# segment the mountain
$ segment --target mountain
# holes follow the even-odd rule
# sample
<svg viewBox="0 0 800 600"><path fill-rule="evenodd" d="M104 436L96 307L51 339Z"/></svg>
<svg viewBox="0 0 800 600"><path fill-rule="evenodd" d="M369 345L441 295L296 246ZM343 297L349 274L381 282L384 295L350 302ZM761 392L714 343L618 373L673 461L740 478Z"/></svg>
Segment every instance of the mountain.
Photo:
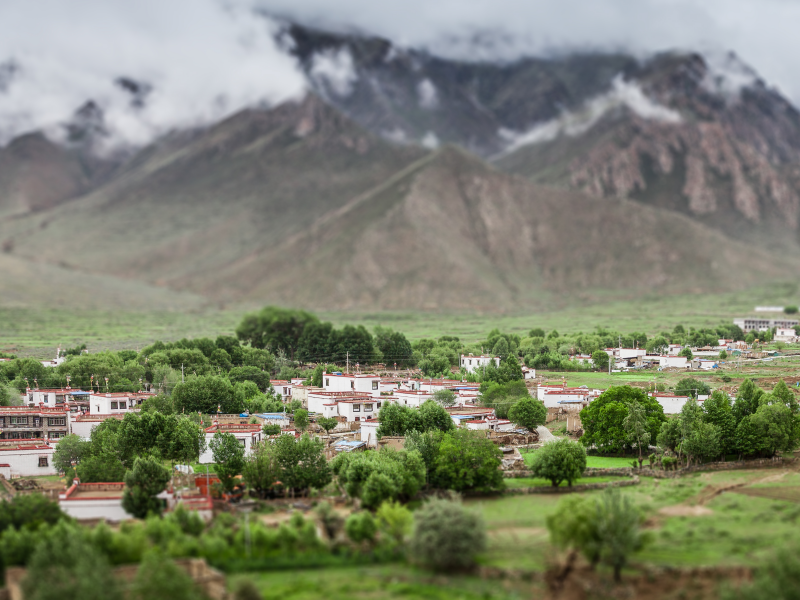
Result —
<svg viewBox="0 0 800 600"><path fill-rule="evenodd" d="M733 290L799 275L798 222L800 183L800 119L795 108L735 57L712 58L689 53L668 52L642 60L623 54L589 53L501 62L449 60L374 37L333 33L288 24L281 36L307 77L311 91L302 98L273 107L245 109L215 123L167 132L142 148L112 149L101 106L88 99L65 123L59 141L34 131L0 149L0 297L17 305L28 295L41 301L51 281L60 302L136 305L150 302L183 306L275 303L321 309L521 310L569 297L587 301L640 295Z"/></svg>
<svg viewBox="0 0 800 600"><path fill-rule="evenodd" d="M439 58L424 51L399 47L386 39L353 34L335 34L291 24L285 34L314 91L370 131L396 141L436 147L440 143L455 143L495 163L499 168L543 183L580 190L594 197L626 198L682 213L734 236L762 232L767 240L777 231L798 240L800 217L800 112L733 54L705 56L689 52L665 52L642 60L623 53L584 53L501 62L451 60Z"/></svg>
<svg viewBox="0 0 800 600"><path fill-rule="evenodd" d="M323 309L460 309L511 310L534 305L550 295L567 294L588 299L609 292L620 295L659 290L674 292L731 289L796 273L797 263L742 246L680 215L628 201L593 199L581 193L539 185L502 171L452 145L429 151L419 147L392 144L368 132L313 95L269 110L247 110L206 129L171 134L129 159L110 180L84 196L47 210L0 223L0 237L11 241L16 260L38 260L75 271L125 278L210 299L217 303L277 303Z"/></svg>

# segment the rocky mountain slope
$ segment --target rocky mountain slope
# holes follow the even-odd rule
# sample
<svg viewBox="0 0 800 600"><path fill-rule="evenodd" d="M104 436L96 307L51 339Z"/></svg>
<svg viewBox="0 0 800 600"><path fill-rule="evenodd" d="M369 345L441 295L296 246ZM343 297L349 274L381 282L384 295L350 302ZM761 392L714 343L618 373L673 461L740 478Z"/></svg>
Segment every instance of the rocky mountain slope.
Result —
<svg viewBox="0 0 800 600"><path fill-rule="evenodd" d="M734 288L798 272L798 264L741 246L682 216L627 201L593 199L580 193L543 186L497 170L453 145L433 151L390 143L362 129L314 96L267 111L244 111L207 130L174 134L145 149L120 168L114 178L87 195L51 209L0 222L0 238L10 241L15 259L44 261L74 270L123 277L205 297L218 303L273 302L319 308L368 309L385 308L510 310L532 305L542 295L566 293L588 298L609 292L621 295L656 290L678 292Z"/></svg>

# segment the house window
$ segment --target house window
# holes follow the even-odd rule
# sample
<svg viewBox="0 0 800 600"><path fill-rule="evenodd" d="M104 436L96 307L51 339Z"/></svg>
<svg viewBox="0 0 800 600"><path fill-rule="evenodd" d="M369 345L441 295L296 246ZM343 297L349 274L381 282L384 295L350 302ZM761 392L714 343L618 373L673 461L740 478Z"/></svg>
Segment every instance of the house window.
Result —
<svg viewBox="0 0 800 600"><path fill-rule="evenodd" d="M360 412L360 406L362 406L358 404L354 404L353 407L353 412Z"/></svg>
<svg viewBox="0 0 800 600"><path fill-rule="evenodd" d="M48 467L48 458L45 456L40 456L39 459L38 466L41 467Z"/></svg>
<svg viewBox="0 0 800 600"><path fill-rule="evenodd" d="M49 418L48 421L48 425L51 426L64 426L65 424L65 418Z"/></svg>
<svg viewBox="0 0 800 600"><path fill-rule="evenodd" d="M244 448L246 445L245 439L238 439L239 442Z"/></svg>
<svg viewBox="0 0 800 600"><path fill-rule="evenodd" d="M11 417L11 424L14 425L14 424L19 425L27 425L28 423L28 419L26 416L22 417L18 416L19 417Z"/></svg>
<svg viewBox="0 0 800 600"><path fill-rule="evenodd" d="M376 407L378 409L382 408L381 407L381 402L377 402Z"/></svg>
<svg viewBox="0 0 800 600"><path fill-rule="evenodd" d="M372 384L372 388L373 390L377 390L378 388L378 381L373 381Z"/></svg>
<svg viewBox="0 0 800 600"><path fill-rule="evenodd" d="M51 432L48 436L52 439L57 439L61 438L65 436L65 432Z"/></svg>
<svg viewBox="0 0 800 600"><path fill-rule="evenodd" d="M119 402L113 401L111 403L111 409L113 410L118 408L118 403Z"/></svg>
<svg viewBox="0 0 800 600"><path fill-rule="evenodd" d="M365 404L364 407L364 412L372 412L372 404Z"/></svg>
<svg viewBox="0 0 800 600"><path fill-rule="evenodd" d="M360 421L360 417L355 417L355 421L358 422Z"/></svg>
<svg viewBox="0 0 800 600"><path fill-rule="evenodd" d="M329 380L327 377L325 381L325 386L328 387L330 386Z"/></svg>
<svg viewBox="0 0 800 600"><path fill-rule="evenodd" d="M40 417L34 417L34 425L35 427L39 427L40 425L40 421L41 421Z"/></svg>
<svg viewBox="0 0 800 600"><path fill-rule="evenodd" d="M349 382L351 383L351 389L354 389L354 381Z"/></svg>

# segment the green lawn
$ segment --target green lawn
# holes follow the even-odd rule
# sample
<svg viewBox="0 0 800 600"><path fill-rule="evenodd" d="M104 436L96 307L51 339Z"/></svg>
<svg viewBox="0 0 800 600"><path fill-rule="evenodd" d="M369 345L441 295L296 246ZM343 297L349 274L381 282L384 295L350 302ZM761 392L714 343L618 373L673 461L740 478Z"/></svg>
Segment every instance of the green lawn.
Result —
<svg viewBox="0 0 800 600"><path fill-rule="evenodd" d="M793 283L753 288L736 293L665 296L639 296L628 300L595 298L583 301L557 295L535 307L515 313L361 311L355 312L321 312L317 315L339 327L345 324L363 325L371 330L378 325L390 327L405 334L410 340L454 334L467 344L482 340L493 327L524 336L533 326L568 333L589 332L599 325L624 332L643 331L651 336L663 330L671 330L678 322L686 327L708 327L750 314L756 304L792 304L798 286ZM69 347L86 342L91 352L107 349L140 348L157 340L171 341L186 337L191 338L232 334L244 315L257 306L233 306L222 309L177 307L173 309L137 310L112 307L107 309L22 307L5 305L0 297L0 351L9 350L25 355L50 356L57 345ZM612 374L614 381L629 381L633 377L651 378L651 375ZM567 374L570 383L584 381L604 381L600 379L583 380L584 374Z"/></svg>
<svg viewBox="0 0 800 600"><path fill-rule="evenodd" d="M230 588L234 589L237 581L247 577L256 584L265 600L342 600L403 599L452 600L508 600L531 597L536 589L541 595L541 584L505 581L485 580L470 576L440 576L399 564L377 566L336 568L312 570L281 571L230 576Z"/></svg>
<svg viewBox="0 0 800 600"><path fill-rule="evenodd" d="M598 468L610 468L631 467L631 461L635 459L632 457L627 458L613 457L587 456L587 467ZM522 451L524 461L529 467L532 463L533 457L536 451L534 449L529 451Z"/></svg>
<svg viewBox="0 0 800 600"><path fill-rule="evenodd" d="M657 480L643 476L639 485L619 489L650 518L651 541L633 560L657 565L686 566L753 564L777 545L794 538L800 521L800 494L794 502L774 498L745 495L747 488L738 488L715 497L703 506L712 512L701 516L668 516L658 513L661 508L680 505L692 508L708 491L708 487L750 482L774 475L781 475L781 470L761 470L696 473L673 480ZM468 505L482 513L489 530L490 548L484 560L489 565L538 570L545 570L553 550L549 547L546 520L564 496L546 493L467 500ZM772 484L776 494L786 494L792 485L800 486L800 475L788 474ZM598 490L582 493L590 497L604 492ZM764 485L756 485L755 491L762 494Z"/></svg>
<svg viewBox="0 0 800 600"><path fill-rule="evenodd" d="M506 487L513 488L530 487L551 486L550 481L542 478L509 478L505 479ZM572 485L580 485L594 483L606 483L606 482L622 480L627 478L610 476L608 477L589 477L576 480ZM561 482L560 487L568 486L567 482Z"/></svg>

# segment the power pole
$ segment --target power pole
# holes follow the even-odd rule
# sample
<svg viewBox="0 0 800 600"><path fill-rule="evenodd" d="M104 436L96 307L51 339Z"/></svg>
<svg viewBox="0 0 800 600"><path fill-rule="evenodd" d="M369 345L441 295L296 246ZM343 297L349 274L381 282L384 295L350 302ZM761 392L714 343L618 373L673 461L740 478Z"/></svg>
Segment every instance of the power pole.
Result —
<svg viewBox="0 0 800 600"><path fill-rule="evenodd" d="M182 383L184 383L184 366L183 362L181 366L182 374Z"/></svg>
<svg viewBox="0 0 800 600"><path fill-rule="evenodd" d="M347 351L346 356L346 373L349 374L349 351Z"/></svg>

